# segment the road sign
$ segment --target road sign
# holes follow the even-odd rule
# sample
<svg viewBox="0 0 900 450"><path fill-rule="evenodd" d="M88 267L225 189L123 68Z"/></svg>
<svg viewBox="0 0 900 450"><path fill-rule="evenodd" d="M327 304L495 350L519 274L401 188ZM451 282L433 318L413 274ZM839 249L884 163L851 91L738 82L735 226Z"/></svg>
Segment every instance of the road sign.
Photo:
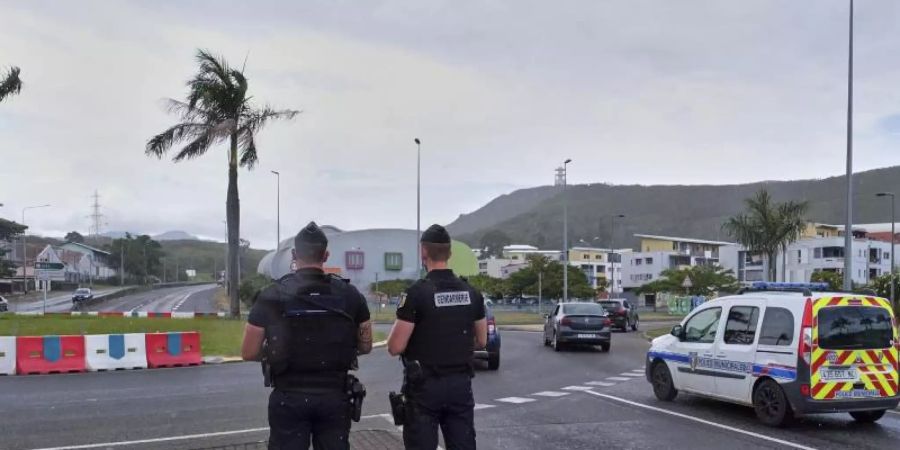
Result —
<svg viewBox="0 0 900 450"><path fill-rule="evenodd" d="M39 262L34 262L35 269L56 270L64 270L65 266L63 263L45 262Z"/></svg>

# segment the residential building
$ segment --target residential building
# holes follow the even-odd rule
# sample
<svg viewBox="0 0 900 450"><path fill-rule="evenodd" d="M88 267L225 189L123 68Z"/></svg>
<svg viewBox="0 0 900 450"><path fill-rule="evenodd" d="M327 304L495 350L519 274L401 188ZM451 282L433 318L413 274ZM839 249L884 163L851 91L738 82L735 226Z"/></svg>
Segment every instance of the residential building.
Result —
<svg viewBox="0 0 900 450"><path fill-rule="evenodd" d="M593 288L597 288L602 280L607 281L608 290L613 290L621 292L623 288L622 279L622 266L621 262L623 255L633 250L629 248L617 249L613 251L609 249L590 247L574 247L569 250L569 264L579 268L585 275ZM616 259L614 264L610 264L611 259L614 255Z"/></svg>
<svg viewBox="0 0 900 450"><path fill-rule="evenodd" d="M560 250L540 250L536 247L529 245L508 245L503 248L502 254L504 259L508 259L517 262L525 262L530 255L540 255L546 257L551 260L557 261L561 261L562 251Z"/></svg>
<svg viewBox="0 0 900 450"><path fill-rule="evenodd" d="M416 230L394 229L372 229L352 231L345 231L330 226L322 227L329 240L328 250L331 255L325 265L328 272L336 273L349 280L362 292L370 292L370 287L375 281L399 279L419 279L417 268L419 256L418 236ZM258 272L274 279L280 278L291 271L292 259L293 237L281 242L277 250L266 254L257 267ZM479 265L470 247L459 241L452 241L450 267L457 275L470 276L479 273Z"/></svg>
<svg viewBox="0 0 900 450"><path fill-rule="evenodd" d="M640 251L627 253L622 255L622 282L625 289L633 289L658 279L663 271L669 269L677 269L701 265L715 265L719 263L720 248L734 244L728 242L687 238L640 234L634 234L640 241Z"/></svg>
<svg viewBox="0 0 900 450"><path fill-rule="evenodd" d="M74 264L77 268L81 282L92 279L103 279L112 277L118 274L117 268L112 267L110 263L111 253L82 243L71 242L67 242L57 247L60 249L80 255Z"/></svg>

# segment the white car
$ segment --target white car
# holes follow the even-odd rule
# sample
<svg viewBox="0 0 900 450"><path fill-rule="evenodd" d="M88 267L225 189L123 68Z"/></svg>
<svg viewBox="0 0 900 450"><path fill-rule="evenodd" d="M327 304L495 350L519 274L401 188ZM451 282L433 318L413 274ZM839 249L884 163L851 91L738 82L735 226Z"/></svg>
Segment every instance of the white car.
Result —
<svg viewBox="0 0 900 450"><path fill-rule="evenodd" d="M741 294L712 300L697 308L668 334L654 339L647 355L646 374L656 396L661 400L672 401L680 391L753 407L760 421L770 426L782 426L801 414L847 412L858 422L874 422L900 403L898 392L898 338L890 302L882 298L856 294L820 292L828 288L819 283L756 283Z"/></svg>
<svg viewBox="0 0 900 450"><path fill-rule="evenodd" d="M0 312L7 312L9 309L9 302L4 297L0 296Z"/></svg>

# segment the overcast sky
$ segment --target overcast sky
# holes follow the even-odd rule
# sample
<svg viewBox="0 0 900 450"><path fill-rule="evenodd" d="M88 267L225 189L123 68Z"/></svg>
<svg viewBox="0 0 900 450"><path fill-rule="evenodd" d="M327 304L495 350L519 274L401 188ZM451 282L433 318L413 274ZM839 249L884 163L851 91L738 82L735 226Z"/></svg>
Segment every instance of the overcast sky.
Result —
<svg viewBox="0 0 900 450"><path fill-rule="evenodd" d="M271 248L275 240L275 179L270 170L281 171L283 239L311 219L349 229L372 227L415 227L415 137L422 139L423 223L447 222L517 188L552 184L554 167L571 157L570 183L725 184L760 180L826 177L844 171L848 1L679 0L637 1L292 1L247 2L0 1L0 67L20 65L25 86L21 94L0 104L0 216L21 220L21 207L51 202L52 208L29 212L26 221L37 233L61 235L70 230L88 231L92 192L99 190L105 229L154 233L174 229L223 240L227 165L224 147L213 148L205 157L177 164L144 156L145 141L176 121L160 105L164 97L184 98L186 80L195 72L195 49L207 48L239 66L245 61L251 93L258 102L304 111L294 121L272 124L257 137L261 165L239 174L243 234L255 247ZM862 0L857 1L856 39L855 168L862 170L897 164L900 141L900 1Z"/></svg>

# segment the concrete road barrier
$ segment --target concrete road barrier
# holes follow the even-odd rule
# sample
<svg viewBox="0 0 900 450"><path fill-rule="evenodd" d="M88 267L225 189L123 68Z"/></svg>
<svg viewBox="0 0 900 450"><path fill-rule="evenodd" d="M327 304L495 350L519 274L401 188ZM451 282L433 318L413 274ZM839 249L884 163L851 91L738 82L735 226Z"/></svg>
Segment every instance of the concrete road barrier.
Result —
<svg viewBox="0 0 900 450"><path fill-rule="evenodd" d="M132 334L90 335L85 335L85 342L86 366L88 371L99 371L133 369L142 369L148 367L144 334L134 333Z"/></svg>

